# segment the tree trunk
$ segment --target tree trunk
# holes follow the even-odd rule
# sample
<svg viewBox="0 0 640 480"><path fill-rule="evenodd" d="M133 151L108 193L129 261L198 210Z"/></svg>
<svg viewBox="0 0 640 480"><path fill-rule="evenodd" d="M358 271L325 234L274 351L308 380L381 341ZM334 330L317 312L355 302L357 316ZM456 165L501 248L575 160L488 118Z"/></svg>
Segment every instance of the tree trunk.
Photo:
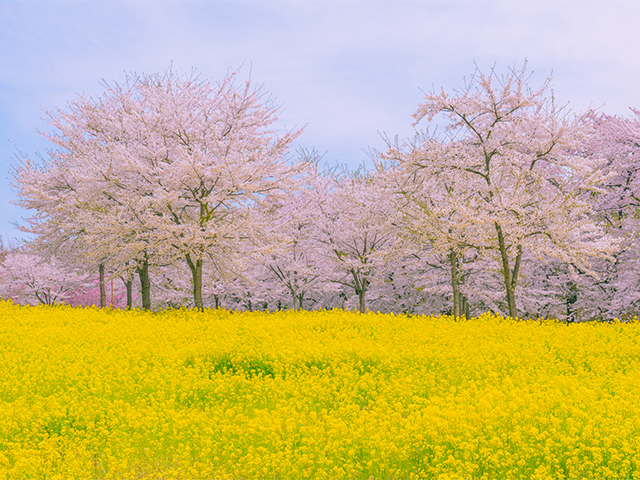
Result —
<svg viewBox="0 0 640 480"><path fill-rule="evenodd" d="M515 300L515 292L522 253L522 247L518 244L516 258L514 265L513 271L510 269L507 248L502 230L499 224L496 221L495 226L498 235L498 239L502 262L502 270L506 293L506 298L509 311L509 316L513 318L517 318L517 312Z"/></svg>
<svg viewBox="0 0 640 480"><path fill-rule="evenodd" d="M146 310L150 310L151 308L150 284L149 271L148 258L147 260L146 256L143 262L142 267L138 267L137 270L140 280L141 286L142 308Z"/></svg>
<svg viewBox="0 0 640 480"><path fill-rule="evenodd" d="M359 310L362 314L366 312L366 305L365 296L366 292L364 288L363 288L358 291L359 303Z"/></svg>
<svg viewBox="0 0 640 480"><path fill-rule="evenodd" d="M121 277L126 288L126 292L127 304L126 308L129 309L133 308L132 301L132 297L133 281L132 279L126 280L125 277Z"/></svg>
<svg viewBox="0 0 640 480"><path fill-rule="evenodd" d="M460 308L462 316L463 314L466 319L471 318L470 313L470 306L468 302L466 297L462 294L460 294L460 302L461 306Z"/></svg>
<svg viewBox="0 0 640 480"><path fill-rule="evenodd" d="M195 261L195 264L193 261L190 254L186 254L185 257L191 271L192 275L193 291L195 308L199 311L204 311L202 296L202 281L203 261L201 258Z"/></svg>
<svg viewBox="0 0 640 480"><path fill-rule="evenodd" d="M302 294L298 295L298 311L303 310L303 306L304 294L303 292Z"/></svg>
<svg viewBox="0 0 640 480"><path fill-rule="evenodd" d="M289 290L292 296L293 305L294 311L299 311L300 309L297 292L295 288L289 284Z"/></svg>
<svg viewBox="0 0 640 480"><path fill-rule="evenodd" d="M455 320L457 317L461 316L461 306L459 286L458 259L457 254L452 250L449 255L449 257L451 268L451 282L453 297L453 314Z"/></svg>
<svg viewBox="0 0 640 480"><path fill-rule="evenodd" d="M100 308L106 308L106 299L105 276L105 269L104 264L100 263L99 266L99 278L100 300Z"/></svg>
<svg viewBox="0 0 640 480"><path fill-rule="evenodd" d="M576 312L574 305L577 300L577 283L572 283L569 287L569 292L566 298L566 303L567 313L566 322L571 323L575 322L577 317Z"/></svg>
<svg viewBox="0 0 640 480"><path fill-rule="evenodd" d="M350 271L354 280L353 287L359 298L359 310L362 314L366 312L366 289L368 283L366 277L359 278L355 270L353 269Z"/></svg>

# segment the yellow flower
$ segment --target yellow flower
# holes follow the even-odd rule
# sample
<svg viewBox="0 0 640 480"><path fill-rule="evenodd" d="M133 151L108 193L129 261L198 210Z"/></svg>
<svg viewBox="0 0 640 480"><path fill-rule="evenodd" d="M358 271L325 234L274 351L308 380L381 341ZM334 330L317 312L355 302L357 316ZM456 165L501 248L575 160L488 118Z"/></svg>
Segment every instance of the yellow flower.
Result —
<svg viewBox="0 0 640 480"><path fill-rule="evenodd" d="M362 315L343 311L254 313L168 311L157 313L59 307L23 307L0 301L0 478L156 479L257 478L499 478L623 477L640 479L640 417L638 344L640 324L575 324L507 320L488 314L461 323L445 317L370 314Z"/></svg>

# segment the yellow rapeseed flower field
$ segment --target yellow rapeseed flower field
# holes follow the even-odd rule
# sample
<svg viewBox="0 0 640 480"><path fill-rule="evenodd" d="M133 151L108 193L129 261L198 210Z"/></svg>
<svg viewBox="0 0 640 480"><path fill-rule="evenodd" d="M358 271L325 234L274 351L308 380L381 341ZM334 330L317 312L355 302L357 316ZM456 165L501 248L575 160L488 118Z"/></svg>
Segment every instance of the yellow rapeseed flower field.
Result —
<svg viewBox="0 0 640 480"><path fill-rule="evenodd" d="M342 311L255 313L176 310L157 313L59 307L22 307L0 301L0 479L490 479L597 479L640 479L640 323L563 324L550 321L513 321L487 314L475 319L354 313Z"/></svg>

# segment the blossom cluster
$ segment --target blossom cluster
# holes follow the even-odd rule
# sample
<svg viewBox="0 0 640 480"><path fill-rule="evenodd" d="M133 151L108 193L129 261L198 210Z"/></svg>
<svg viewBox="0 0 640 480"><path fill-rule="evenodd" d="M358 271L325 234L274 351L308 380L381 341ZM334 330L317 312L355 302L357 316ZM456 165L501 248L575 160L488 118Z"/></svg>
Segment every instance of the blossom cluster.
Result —
<svg viewBox="0 0 640 480"><path fill-rule="evenodd" d="M0 479L163 479L444 478L615 478L640 479L640 324L633 322L566 324L543 320L516 321L487 314L472 319L332 311L235 312L220 309L201 312L184 309L153 312L55 306L22 306L0 301Z"/></svg>

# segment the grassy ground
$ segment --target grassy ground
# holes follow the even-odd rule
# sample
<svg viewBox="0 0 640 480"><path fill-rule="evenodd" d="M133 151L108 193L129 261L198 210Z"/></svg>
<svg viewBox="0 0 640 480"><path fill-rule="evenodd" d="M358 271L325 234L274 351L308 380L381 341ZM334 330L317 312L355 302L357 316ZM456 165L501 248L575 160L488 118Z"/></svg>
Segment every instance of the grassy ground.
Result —
<svg viewBox="0 0 640 480"><path fill-rule="evenodd" d="M467 478L640 478L640 324L561 324L553 322L516 322L489 315L457 322L450 318L332 312L233 313L220 310L201 313L184 310L150 313L62 307L21 307L0 301L0 479L138 479Z"/></svg>

